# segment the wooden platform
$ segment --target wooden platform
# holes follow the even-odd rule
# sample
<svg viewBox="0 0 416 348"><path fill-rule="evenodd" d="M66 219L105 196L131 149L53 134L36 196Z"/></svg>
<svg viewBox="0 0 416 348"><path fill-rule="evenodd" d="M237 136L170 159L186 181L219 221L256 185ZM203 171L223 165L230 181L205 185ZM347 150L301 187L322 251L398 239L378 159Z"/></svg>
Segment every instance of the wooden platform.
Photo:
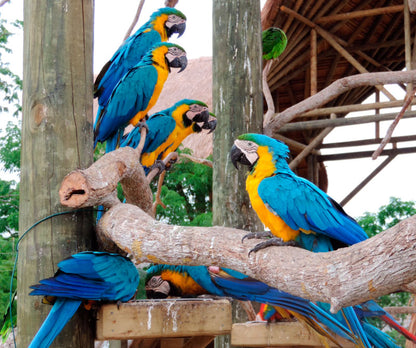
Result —
<svg viewBox="0 0 416 348"><path fill-rule="evenodd" d="M231 346L258 347L325 347L323 342L316 333L299 322L281 322L268 324L264 322L249 322L245 323L239 323L233 324L231 334ZM356 346L350 342L340 337L339 336L338 341L343 348L351 348ZM331 341L327 340L329 347L338 347Z"/></svg>
<svg viewBox="0 0 416 348"><path fill-rule="evenodd" d="M231 312L231 305L229 301L225 299L184 299L171 299L167 300L144 300L120 304L119 307L114 304L110 304L102 306L97 315L97 340L126 340L130 339L187 337L194 336L216 336L230 333L232 325Z"/></svg>
<svg viewBox="0 0 416 348"><path fill-rule="evenodd" d="M164 348L200 348L207 347L214 340L215 336L231 334L231 345L237 347L325 347L324 343L315 332L298 322L282 322L270 324L263 322L232 323L231 304L228 299L199 299L192 299L141 300L118 305L114 304L103 305L99 310L97 316L97 340L134 340L132 347L137 348L159 347ZM343 348L355 347L348 341L339 336L338 341ZM329 347L337 347L334 343L328 340L327 343Z"/></svg>

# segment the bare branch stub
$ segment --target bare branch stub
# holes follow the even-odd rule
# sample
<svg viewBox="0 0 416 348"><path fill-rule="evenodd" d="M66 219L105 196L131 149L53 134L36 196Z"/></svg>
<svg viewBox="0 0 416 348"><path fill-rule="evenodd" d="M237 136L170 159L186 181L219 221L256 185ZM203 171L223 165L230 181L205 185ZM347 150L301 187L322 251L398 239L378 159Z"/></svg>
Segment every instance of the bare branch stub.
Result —
<svg viewBox="0 0 416 348"><path fill-rule="evenodd" d="M114 198L114 192L116 192L118 183L121 183L127 201L141 207L145 211L151 211L152 203L152 194L139 159L137 152L132 148L128 147L124 147L106 154L86 169L76 170L68 174L63 180L59 191L60 201L62 205L74 208L78 208L102 205L109 207L121 202Z"/></svg>

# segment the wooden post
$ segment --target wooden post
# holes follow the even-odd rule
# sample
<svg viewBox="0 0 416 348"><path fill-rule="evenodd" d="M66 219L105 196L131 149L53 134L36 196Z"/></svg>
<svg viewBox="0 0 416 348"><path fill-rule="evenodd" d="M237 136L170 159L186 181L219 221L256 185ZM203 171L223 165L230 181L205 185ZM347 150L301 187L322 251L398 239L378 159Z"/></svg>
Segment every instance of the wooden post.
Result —
<svg viewBox="0 0 416 348"><path fill-rule="evenodd" d="M262 62L261 51L260 3L248 0L213 0L213 7L213 81L213 91L214 113L220 115L214 136L213 185L213 219L214 225L230 226L250 230L256 230L262 226L250 205L248 197L245 191L245 176L244 171L237 171L230 162L229 153L234 141L240 134L250 132L261 132L262 128L263 101L262 94L262 76L261 72Z"/></svg>
<svg viewBox="0 0 416 348"><path fill-rule="evenodd" d="M21 235L36 222L49 215L65 211L59 202L58 190L65 175L73 169L88 167L92 162L92 78L93 0L78 0L68 1L26 0L24 4L24 36L23 111L19 229ZM41 296L27 296L30 291L29 286L38 283L41 279L53 276L58 262L74 253L91 248L93 229L92 212L75 212L71 214L56 216L41 223L28 233L19 245L18 266L18 347L27 347L52 307L41 303ZM54 342L53 347L92 347L94 338L89 317L83 310L79 310L78 314L69 322Z"/></svg>
<svg viewBox="0 0 416 348"><path fill-rule="evenodd" d="M261 133L263 120L262 69L262 55L260 15L260 5L259 1L243 0L213 0L213 92L214 114L220 115L214 136L213 165L213 224L217 225L241 228L246 230L257 231L263 229L262 225L256 214L251 207L248 196L245 190L245 176L244 171L237 171L230 162L229 153L234 141L240 134L251 132ZM216 339L216 346L229 347L230 338L226 336L221 336ZM233 305L233 318L236 318L235 311L239 311L238 318L243 319L243 310Z"/></svg>
<svg viewBox="0 0 416 348"><path fill-rule="evenodd" d="M313 95L317 93L317 35L316 30L312 29L311 30L311 34L310 41L311 39L310 58L310 73L311 91L310 95Z"/></svg>

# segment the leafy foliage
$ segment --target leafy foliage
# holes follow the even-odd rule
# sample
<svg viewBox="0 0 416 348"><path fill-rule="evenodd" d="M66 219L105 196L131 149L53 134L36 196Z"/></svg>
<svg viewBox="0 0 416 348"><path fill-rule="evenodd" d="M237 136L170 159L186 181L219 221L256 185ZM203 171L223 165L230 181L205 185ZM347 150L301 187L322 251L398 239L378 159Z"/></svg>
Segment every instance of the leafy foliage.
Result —
<svg viewBox="0 0 416 348"><path fill-rule="evenodd" d="M6 112L10 111L7 105L13 104L15 109L13 114L17 115L21 110L21 105L19 96L19 92L22 88L22 80L9 69L9 64L2 59L3 55L2 53L11 53L11 49L7 47L8 40L13 33L7 28L11 25L17 29L21 29L24 24L20 21L15 21L10 24L7 20L0 18L0 91L2 95L0 100L4 101L0 105L0 112Z"/></svg>
<svg viewBox="0 0 416 348"><path fill-rule="evenodd" d="M173 165L171 170L167 171L161 193L161 199L166 205L166 209L160 206L156 210L156 218L170 224L198 226L212 226L212 168L204 165L187 160L183 160ZM189 148L183 151L189 153ZM152 190L156 190L155 183Z"/></svg>
<svg viewBox="0 0 416 348"><path fill-rule="evenodd" d="M373 236L395 225L406 218L416 214L416 201L401 201L399 198L391 197L389 203L380 207L378 213L371 213L367 212L361 217L356 220L363 228L369 237ZM399 306L407 306L411 300L411 294L407 292L400 292L380 297L377 301L382 307ZM387 330L389 334L395 338L401 346L404 346L405 339L394 330L388 331L385 323L377 319L371 319L371 323L382 329ZM401 325L409 315L401 314L397 316Z"/></svg>

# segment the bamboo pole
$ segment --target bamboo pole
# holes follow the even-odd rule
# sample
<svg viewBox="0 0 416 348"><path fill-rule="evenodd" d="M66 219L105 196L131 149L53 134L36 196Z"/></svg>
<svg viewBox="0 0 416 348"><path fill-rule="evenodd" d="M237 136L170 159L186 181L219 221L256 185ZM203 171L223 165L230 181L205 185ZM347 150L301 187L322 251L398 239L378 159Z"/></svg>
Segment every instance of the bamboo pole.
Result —
<svg viewBox="0 0 416 348"><path fill-rule="evenodd" d="M355 18L360 18L370 16L374 16L378 15L394 13L403 11L404 5L395 5L391 6L377 8L364 10L338 14L326 16L319 18L314 22L321 24L336 21L345 20L349 20Z"/></svg>

